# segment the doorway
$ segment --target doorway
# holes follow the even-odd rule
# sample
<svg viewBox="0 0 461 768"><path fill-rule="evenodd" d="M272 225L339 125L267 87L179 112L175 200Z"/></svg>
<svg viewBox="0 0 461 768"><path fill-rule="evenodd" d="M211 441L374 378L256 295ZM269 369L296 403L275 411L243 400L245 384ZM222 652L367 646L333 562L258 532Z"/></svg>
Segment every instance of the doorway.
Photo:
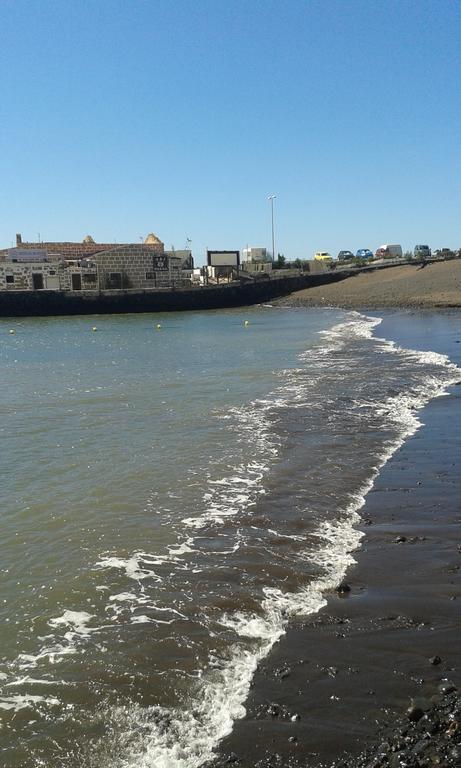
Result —
<svg viewBox="0 0 461 768"><path fill-rule="evenodd" d="M81 290L82 288L82 278L80 273L75 273L71 275L72 286L72 290L77 291Z"/></svg>
<svg viewBox="0 0 461 768"><path fill-rule="evenodd" d="M34 290L39 290L44 288L43 274L39 273L32 273L32 286Z"/></svg>

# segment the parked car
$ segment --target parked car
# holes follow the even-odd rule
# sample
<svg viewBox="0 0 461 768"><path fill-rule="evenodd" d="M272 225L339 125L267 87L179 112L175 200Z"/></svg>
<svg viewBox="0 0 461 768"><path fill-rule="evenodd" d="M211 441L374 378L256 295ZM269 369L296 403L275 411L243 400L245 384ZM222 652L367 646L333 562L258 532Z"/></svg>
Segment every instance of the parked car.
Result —
<svg viewBox="0 0 461 768"><path fill-rule="evenodd" d="M372 251L366 248L363 248L358 250L357 249L356 256L358 258L364 259L373 258L373 254Z"/></svg>
<svg viewBox="0 0 461 768"><path fill-rule="evenodd" d="M316 252L314 255L314 260L323 262L327 263L331 263L333 260L331 254L327 252Z"/></svg>
<svg viewBox="0 0 461 768"><path fill-rule="evenodd" d="M445 247L446 248L442 248L435 251L434 255L436 255L443 258L447 258L450 259L455 257L455 254L453 250L449 248Z"/></svg>
<svg viewBox="0 0 461 768"><path fill-rule="evenodd" d="M349 250L341 250L338 254L337 260L341 261L348 260L354 258L354 254Z"/></svg>
<svg viewBox="0 0 461 768"><path fill-rule="evenodd" d="M414 248L414 257L417 258L430 258L432 254L431 252L431 248L427 245L416 245Z"/></svg>
<svg viewBox="0 0 461 768"><path fill-rule="evenodd" d="M403 254L401 245L397 244L386 244L381 246L376 250L375 254L376 258L402 258Z"/></svg>

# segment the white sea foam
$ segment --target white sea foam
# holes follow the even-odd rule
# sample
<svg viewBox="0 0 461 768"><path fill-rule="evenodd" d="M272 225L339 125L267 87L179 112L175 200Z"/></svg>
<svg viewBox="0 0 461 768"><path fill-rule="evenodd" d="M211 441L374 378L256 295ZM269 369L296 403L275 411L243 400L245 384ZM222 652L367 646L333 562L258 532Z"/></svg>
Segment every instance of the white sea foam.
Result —
<svg viewBox="0 0 461 768"><path fill-rule="evenodd" d="M75 684L74 683L62 680L50 679L36 679L29 676L24 676L24 677L13 680L5 684L5 688L12 687L21 687L24 685L34 685L43 686L43 685L50 686L63 685L67 686Z"/></svg>
<svg viewBox="0 0 461 768"><path fill-rule="evenodd" d="M369 478L355 494L351 494L341 518L321 522L313 534L321 545L296 554L321 568L322 575L296 592L288 592L276 587L265 587L259 611L254 613L239 611L223 614L218 622L231 638L228 653L219 658L212 657L208 667L202 671L185 709L166 710L156 707L127 706L111 710L109 716L116 726L119 749L115 759L111 758L110 768L197 768L213 757L216 744L232 730L234 721L245 714L244 705L256 667L284 633L290 618L319 611L326 603L325 595L336 586L354 561L353 553L359 545L362 534L355 527L359 519L358 512L380 469L408 436L420 427L418 412L431 398L443 394L449 385L460 379L460 371L442 354L406 350L384 339L374 339L377 351L389 352L421 367L421 380L408 391L389 396L380 403L357 401L356 408L372 408L385 424L395 425L395 434L384 445ZM207 525L218 526L248 510L265 492L265 480L279 454L281 443L272 428L271 418L283 407L298 408L309 402L309 391L316 381L315 377L299 376L303 368L283 371L283 380L272 396L256 400L249 407L236 408L225 415L230 428L241 432L244 449L251 458L224 474L208 475L202 513L182 521L190 529L200 529ZM125 558L109 554L101 557L96 565L99 570L114 569L142 587L147 579L162 582L155 568L169 564L177 565L183 556L200 551L199 534L188 534L163 555L136 552ZM372 338L374 329L382 321L354 313L351 319L322 333L324 344L300 355L301 362L315 359L316 369L329 370L331 352L340 352L351 337ZM117 616L129 610L129 621L134 624L170 624L185 616L175 609L157 606L143 591L138 594L134 591L122 591L108 597L108 608ZM67 629L63 644L43 649L39 655L22 658L38 661L46 656L53 662L63 654L75 652L76 642L88 639L93 630L89 625L92 615L66 610L63 615L49 622L54 630ZM156 618L151 612L172 612L172 618ZM440 376L425 370L426 366L440 366ZM26 701L27 697L0 700L12 704ZM270 529L271 535L281 537L286 534ZM142 614L133 613L137 606L144 606ZM303 536L286 536L302 543ZM34 697L30 697L28 706L32 706ZM239 547L238 541L229 552Z"/></svg>
<svg viewBox="0 0 461 768"><path fill-rule="evenodd" d="M53 627L66 626L71 628L72 634L83 636L90 634L92 630L86 625L94 616L85 611L77 611L65 610L62 616L50 619L48 623Z"/></svg>
<svg viewBox="0 0 461 768"><path fill-rule="evenodd" d="M56 698L30 694L24 695L18 694L6 697L0 695L0 709L18 711L27 708L37 708L37 705L42 704L49 706L57 706L60 704L60 700Z"/></svg>
<svg viewBox="0 0 461 768"><path fill-rule="evenodd" d="M391 341L375 340L381 348L419 364L442 366L442 376L422 373L421 383L410 391L391 396L378 406L383 423L390 422L399 427L395 437L385 444L375 468L361 489L351 497L342 519L322 522L315 534L322 546L305 552L305 556L322 568L322 576L295 592L285 592L277 588L265 588L260 614L249 614L239 611L221 616L220 624L236 637L227 658L210 659L210 668L202 674L199 693L190 702L187 710L168 711L160 709L122 708L112 714L130 737L115 765L126 768L197 768L213 757L216 744L232 730L234 720L244 716L244 705L256 667L285 632L288 621L295 616L319 611L326 604L325 594L339 583L354 560L353 553L359 545L362 534L355 526L359 520L358 512L380 469L408 436L422 425L416 413L432 398L444 394L448 386L460 379L460 371L443 355L401 349ZM207 511L199 517L186 520L187 525L198 528L210 521L216 524L228 515L235 514L258 495L269 466L258 467L260 475L253 478L253 494L235 495L223 499L215 498L212 489L206 496ZM380 320L355 314L353 319L323 333L328 340L328 352L341 349L351 334L369 339ZM279 447L273 443L264 419L265 409L275 409L290 402L289 384L281 387L278 398L254 404L259 411L252 428L258 430L259 444L269 444L274 457ZM248 464L237 477L210 480L208 488L235 486L249 469ZM137 728L142 723L144 736L133 741L134 724ZM306 392L292 393L291 404L303 399ZM240 425L251 422L251 417L241 416Z"/></svg>

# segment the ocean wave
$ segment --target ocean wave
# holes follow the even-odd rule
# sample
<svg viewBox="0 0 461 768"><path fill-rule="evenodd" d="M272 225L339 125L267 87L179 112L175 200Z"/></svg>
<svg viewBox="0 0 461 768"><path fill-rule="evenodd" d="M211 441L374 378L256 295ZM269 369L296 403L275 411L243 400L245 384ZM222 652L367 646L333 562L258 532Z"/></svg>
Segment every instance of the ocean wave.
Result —
<svg viewBox="0 0 461 768"><path fill-rule="evenodd" d="M345 493L341 505L324 519L313 518L309 536L290 530L266 529L274 538L287 540L297 546L296 562L304 561L317 568L318 574L297 589L288 590L273 582L261 587L258 610L214 610L212 617L202 618L204 630L227 633L227 648L218 654L211 651L206 663L200 668L183 707L145 707L135 704L110 708L104 712L107 729L113 734L112 744L105 743L105 757L88 752L86 765L122 768L197 768L213 757L217 745L231 731L235 720L245 715L245 704L257 666L281 638L294 617L318 612L326 604L326 596L342 580L351 565L363 534L358 530L359 512L381 468L409 436L421 427L420 411L431 399L445 394L449 386L460 380L460 370L443 354L405 349L373 334L382 319L351 312L346 320L319 334L321 341L301 354L295 368L276 372L280 383L268 396L217 415L236 434L244 456L238 463L233 455L219 465L205 468L202 508L183 518L177 529L177 543L158 556L141 550L124 556L105 552L95 564L95 571L117 573L131 585L124 590L108 594L105 606L112 622L127 621L131 624L174 625L188 620L187 613L159 601L154 588L165 584L178 569L198 575L209 563L211 555L233 557L246 544L239 523L265 497L269 477L280 460L287 443L281 413L325 412L325 420L343 417L337 382L355 365L359 370L365 356L388 355L398 363L403 381L395 383L389 375L389 385L372 396L369 391L347 393L347 415L357 414L358 424L369 423L382 434L361 484ZM87 642L100 627L92 627L93 614L66 610L62 615L49 621L56 642L45 647L35 656L22 655L20 669L35 668L42 659L54 660ZM229 546L204 549L203 539L223 529L229 539ZM14 697L3 699L5 706L28 700ZM353 346L361 341L370 343L370 349ZM38 697L36 704L46 704L46 697ZM27 707L33 705L35 699L29 696Z"/></svg>

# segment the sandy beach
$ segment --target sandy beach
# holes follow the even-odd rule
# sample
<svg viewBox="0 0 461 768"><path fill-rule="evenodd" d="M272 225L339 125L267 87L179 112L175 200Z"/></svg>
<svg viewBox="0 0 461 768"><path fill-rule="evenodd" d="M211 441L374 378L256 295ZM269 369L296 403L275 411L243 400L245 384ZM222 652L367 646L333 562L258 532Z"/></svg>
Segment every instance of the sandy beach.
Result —
<svg viewBox="0 0 461 768"><path fill-rule="evenodd" d="M424 265L411 264L379 270L375 272L359 273L342 281L328 285L309 288L294 293L287 299L283 300L283 304L314 306L337 306L358 309L365 309L375 307L409 307L428 308L461 307L461 259L452 261L429 263Z"/></svg>
<svg viewBox="0 0 461 768"><path fill-rule="evenodd" d="M357 564L348 570L344 591L329 594L327 607L303 621L294 622L257 672L244 719L236 723L234 731L222 745L217 764L250 767L290 766L299 768L407 766L457 766L461 765L459 690L461 686L460 610L461 518L459 503L461 488L459 425L461 414L461 388L453 386L446 396L434 399L419 415L423 426L397 452L379 474L361 512L363 540L355 556ZM415 332L410 321L422 315L411 311L407 318L398 312L385 314L378 335L388 336L405 324L399 343L415 348L433 348L448 354L459 365L461 361L461 316L457 313L427 313ZM406 285L408 278L391 277L391 270L382 278L387 283ZM446 268L461 275L461 264L437 265L437 272L444 274ZM407 275L414 268L402 267L401 272Z"/></svg>

